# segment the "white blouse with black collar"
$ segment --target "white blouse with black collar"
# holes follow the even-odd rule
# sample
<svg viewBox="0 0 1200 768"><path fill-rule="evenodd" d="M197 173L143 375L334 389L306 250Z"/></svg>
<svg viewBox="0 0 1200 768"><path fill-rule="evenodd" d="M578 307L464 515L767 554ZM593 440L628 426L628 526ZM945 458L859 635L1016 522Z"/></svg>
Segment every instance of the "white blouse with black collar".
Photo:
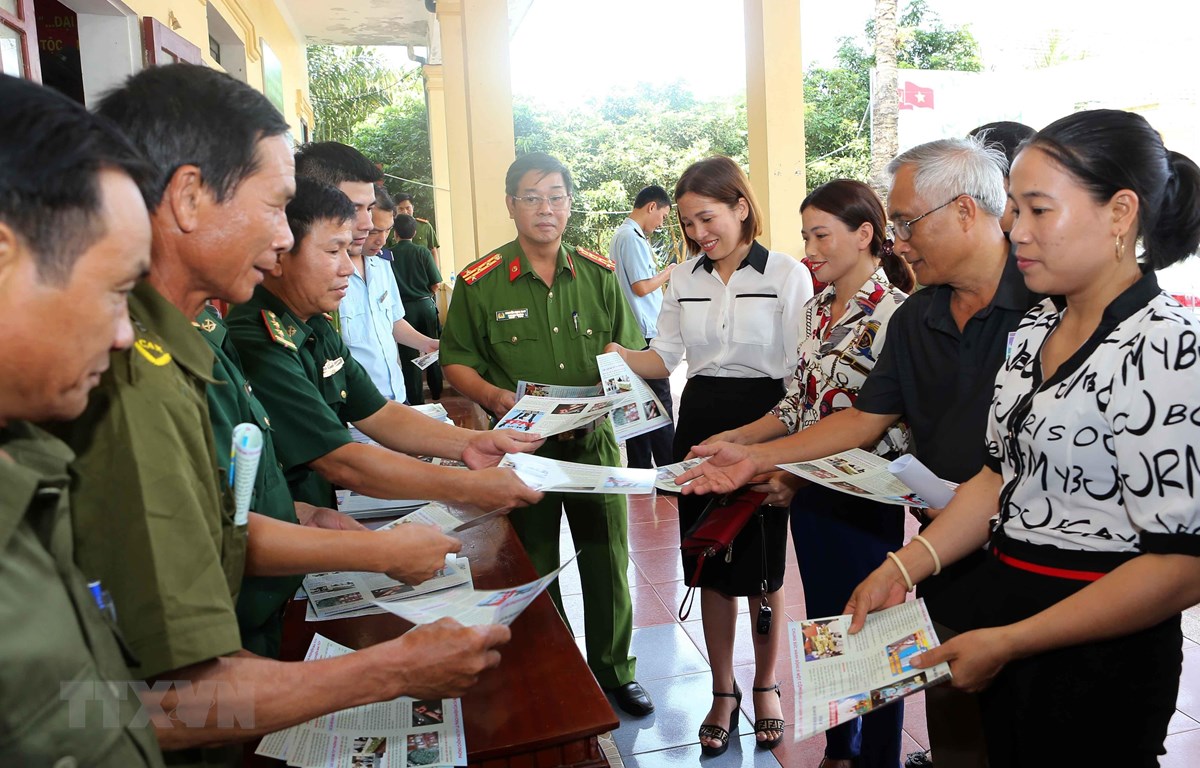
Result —
<svg viewBox="0 0 1200 768"><path fill-rule="evenodd" d="M1004 484L1000 500L1000 524L1007 538L1069 550L1200 554L1200 356L1200 318L1160 291L1152 271L1110 304L1095 334L1044 382L1041 371L1041 349L1064 315L1049 299L1028 312L1011 339L1007 360L997 376L995 394L988 420L988 466L1002 474Z"/></svg>
<svg viewBox="0 0 1200 768"><path fill-rule="evenodd" d="M811 275L807 267L785 253L771 252L755 241L745 259L725 284L715 270L715 263L705 255L681 264L672 274L658 320L657 334L650 346L661 357L668 370L673 370L687 353L689 378L698 375L731 378L789 378L794 370L805 304L813 295Z"/></svg>

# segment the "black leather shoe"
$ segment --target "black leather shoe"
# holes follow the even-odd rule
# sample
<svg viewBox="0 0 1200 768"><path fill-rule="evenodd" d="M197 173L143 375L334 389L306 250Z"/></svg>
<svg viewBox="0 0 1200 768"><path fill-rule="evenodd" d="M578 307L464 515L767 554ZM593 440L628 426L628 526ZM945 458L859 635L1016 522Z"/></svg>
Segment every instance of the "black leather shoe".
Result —
<svg viewBox="0 0 1200 768"><path fill-rule="evenodd" d="M905 768L932 768L933 764L930 750L911 753L907 754L904 764Z"/></svg>
<svg viewBox="0 0 1200 768"><path fill-rule="evenodd" d="M638 682L632 681L616 688L608 689L607 692L613 696L619 708L628 714L635 717L645 717L654 711L654 706L649 696Z"/></svg>

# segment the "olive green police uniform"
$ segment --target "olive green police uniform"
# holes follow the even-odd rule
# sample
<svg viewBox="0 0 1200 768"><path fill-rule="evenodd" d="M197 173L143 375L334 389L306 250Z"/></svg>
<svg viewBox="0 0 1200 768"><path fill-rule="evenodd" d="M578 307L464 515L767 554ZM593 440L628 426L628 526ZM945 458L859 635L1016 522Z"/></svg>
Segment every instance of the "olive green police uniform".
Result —
<svg viewBox="0 0 1200 768"><path fill-rule="evenodd" d="M416 230L412 242L429 250L440 247L436 232L428 220L418 217L414 217L417 223Z"/></svg>
<svg viewBox="0 0 1200 768"><path fill-rule="evenodd" d="M442 277L429 250L410 241L401 240L390 249L391 263L405 311L405 319L419 332L432 338L438 338L440 334L437 305L429 287L441 283ZM443 386L440 364L435 363L423 371L411 363L419 354L417 349L398 344L407 395L411 405L424 404L422 374L428 377L431 395L436 399L440 396Z"/></svg>
<svg viewBox="0 0 1200 768"><path fill-rule="evenodd" d="M0 766L94 766L98 768L124 768L162 765L162 756L150 725L131 726L141 704L127 682L133 679L120 648L115 626L103 616L74 562L72 526L68 508L68 464L73 454L59 441L25 422L11 422L0 431L0 556L0 659Z"/></svg>
<svg viewBox="0 0 1200 768"><path fill-rule="evenodd" d="M232 496L226 484L227 465L219 468L205 389L213 380L214 354L186 317L144 280L130 294L129 309L135 332L133 348L110 354L111 366L91 394L86 412L60 432L78 456L74 466L71 506L75 532L76 561L88 578L101 580L113 597L119 626L138 662L130 666L135 677L149 678L242 649L234 606L243 573L248 527L235 525ZM240 748L167 752L166 761L174 765L233 765Z"/></svg>
<svg viewBox="0 0 1200 768"><path fill-rule="evenodd" d="M596 253L560 248L553 284L548 287L532 268L516 240L467 267L460 274L443 333L440 358L443 364L468 365L494 386L513 391L518 380L561 385L595 385L600 380L596 357L610 341L639 349L645 342L620 290L611 262ZM538 504L512 512L510 518L540 575L560 565L559 540L560 518L564 507L579 561L584 603L588 663L601 686L618 687L635 679L635 660L628 655L633 620L628 583L628 523L625 496L549 493ZM592 432L563 441L551 436L537 454L559 460L610 466L619 466L619 450L610 424L605 420ZM549 589L562 613L557 581Z"/></svg>
<svg viewBox="0 0 1200 768"><path fill-rule="evenodd" d="M270 416L277 455L294 499L321 506L334 506L333 486L307 464L352 441L346 423L368 418L388 402L354 358L327 316L315 315L305 323L294 316L284 303L265 288L259 285L250 301L231 310L228 320L228 335L239 353L245 376L255 384L256 395Z"/></svg>
<svg viewBox="0 0 1200 768"><path fill-rule="evenodd" d="M243 374L237 352L228 336L224 322L212 307L206 307L194 324L201 332L214 354L213 378L218 382L206 388L214 434L218 463L229 461L233 430L239 423L253 423L263 431L264 442L250 508L255 512L286 522L298 524L293 501L276 455L270 419ZM252 577L243 580L236 607L243 648L260 655L279 658L283 612L302 580L302 576L272 577Z"/></svg>

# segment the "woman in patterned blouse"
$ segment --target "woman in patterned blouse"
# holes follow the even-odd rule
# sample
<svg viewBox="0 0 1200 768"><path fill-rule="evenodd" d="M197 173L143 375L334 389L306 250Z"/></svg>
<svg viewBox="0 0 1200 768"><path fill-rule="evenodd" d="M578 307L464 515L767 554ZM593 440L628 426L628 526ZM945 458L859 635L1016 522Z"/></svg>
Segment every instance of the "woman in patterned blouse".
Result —
<svg viewBox="0 0 1200 768"><path fill-rule="evenodd" d="M1007 360L997 375L986 440L988 460L923 534L872 573L851 598L855 632L868 611L900 602L915 583L987 543L990 558L952 585L973 609L964 632L914 661L914 667L949 661L956 687L979 691L990 765L1157 766L1174 710L1181 667L1181 611L1200 601L1200 392L1195 385L1200 359L1200 318L1160 290L1153 271L1183 260L1200 247L1200 167L1180 154L1167 151L1157 133L1139 114L1094 109L1057 120L1030 138L1013 165L1010 193L1018 213L1011 237L1027 287L1053 297L1030 310L1010 338Z"/></svg>
<svg viewBox="0 0 1200 768"><path fill-rule="evenodd" d="M797 367L786 395L770 413L742 428L710 438L747 443L760 442L796 432L837 411L851 406L884 345L888 319L916 284L911 269L892 249L886 234L884 209L876 193L858 181L840 179L819 186L801 204L807 263L815 278L828 286L807 303L799 342ZM815 617L840 614L854 587L904 541L903 508L870 501L812 484L797 488L800 479L780 471L758 489L772 492L767 502L785 506L791 499L791 527L804 589L806 614ZM900 757L903 705L893 705L840 725L827 732L824 768L898 766ZM893 428L875 450L884 455L899 453L907 443L905 431Z"/></svg>

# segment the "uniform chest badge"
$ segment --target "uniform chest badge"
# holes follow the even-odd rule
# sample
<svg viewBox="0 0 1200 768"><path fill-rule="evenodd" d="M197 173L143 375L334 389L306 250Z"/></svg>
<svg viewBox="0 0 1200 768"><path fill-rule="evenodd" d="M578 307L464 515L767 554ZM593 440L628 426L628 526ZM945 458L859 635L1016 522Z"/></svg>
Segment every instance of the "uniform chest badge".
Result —
<svg viewBox="0 0 1200 768"><path fill-rule="evenodd" d="M160 345L148 339L142 338L136 340L134 347L144 358L152 364L159 367L164 366L171 362L172 358L170 354L163 349Z"/></svg>
<svg viewBox="0 0 1200 768"><path fill-rule="evenodd" d="M495 316L497 322L518 319L524 319L529 317L529 312L528 308L496 311Z"/></svg>
<svg viewBox="0 0 1200 768"><path fill-rule="evenodd" d="M340 356L335 359L325 361L322 371L322 375L324 378L328 378L334 375L344 367L344 359Z"/></svg>

